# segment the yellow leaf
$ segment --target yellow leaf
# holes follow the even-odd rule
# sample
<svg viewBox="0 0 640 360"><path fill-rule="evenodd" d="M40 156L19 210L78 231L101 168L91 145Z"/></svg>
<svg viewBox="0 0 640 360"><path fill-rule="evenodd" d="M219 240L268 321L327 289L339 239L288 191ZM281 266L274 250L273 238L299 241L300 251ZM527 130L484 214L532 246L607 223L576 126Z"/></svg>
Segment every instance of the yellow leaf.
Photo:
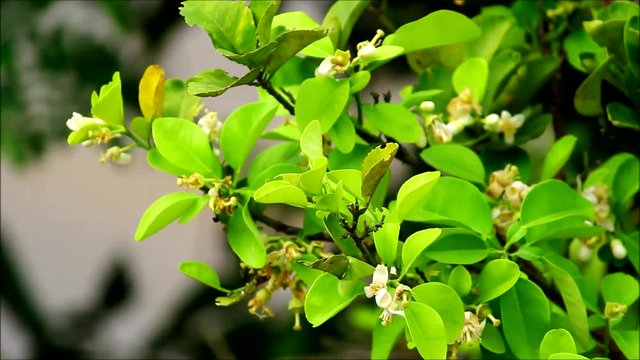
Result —
<svg viewBox="0 0 640 360"><path fill-rule="evenodd" d="M164 79L165 79L164 70L158 65L149 65L145 71L141 79L139 86L139 103L141 111L145 119L150 120L155 117L159 117L163 115L163 101Z"/></svg>

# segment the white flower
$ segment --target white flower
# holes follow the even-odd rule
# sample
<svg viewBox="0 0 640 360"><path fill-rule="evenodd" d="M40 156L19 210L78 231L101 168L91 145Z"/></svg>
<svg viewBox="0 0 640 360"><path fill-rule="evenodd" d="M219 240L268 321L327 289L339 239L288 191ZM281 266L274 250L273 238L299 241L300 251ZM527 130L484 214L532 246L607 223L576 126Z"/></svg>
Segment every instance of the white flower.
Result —
<svg viewBox="0 0 640 360"><path fill-rule="evenodd" d="M334 56L327 56L321 63L315 71L315 76L318 77L333 77L335 73L334 66L333 68L332 57Z"/></svg>
<svg viewBox="0 0 640 360"><path fill-rule="evenodd" d="M211 112L207 111L205 115L199 119L198 124L212 141L218 139L222 130L222 124L219 120L216 112Z"/></svg>
<svg viewBox="0 0 640 360"><path fill-rule="evenodd" d="M457 341L458 343L463 344L468 344L476 342L479 342L486 323L486 319L480 322L478 316L470 311L467 311L464 313L465 317L464 326L461 334Z"/></svg>
<svg viewBox="0 0 640 360"><path fill-rule="evenodd" d="M66 121L66 125L69 129L73 131L77 131L86 126L93 125L106 125L104 121L100 119L91 117L85 117L80 114L76 112L73 112L72 117Z"/></svg>
<svg viewBox="0 0 640 360"><path fill-rule="evenodd" d="M516 131L522 126L525 120L525 116L522 114L512 115L507 111L502 111L499 118L497 114L491 114L483 120L484 126L486 130L498 133L503 133L505 142L507 144L513 144Z"/></svg>
<svg viewBox="0 0 640 360"><path fill-rule="evenodd" d="M435 141L439 143L447 143L452 141L453 137L457 132L458 129L454 126L450 124L445 124L437 120L431 124L431 125Z"/></svg>
<svg viewBox="0 0 640 360"><path fill-rule="evenodd" d="M615 258L618 259L624 259L627 255L627 251L623 243L618 239L612 239L610 244L612 253Z"/></svg>
<svg viewBox="0 0 640 360"><path fill-rule="evenodd" d="M593 249L587 245L581 242L580 245L577 256L580 261L585 262L591 259L593 254Z"/></svg>
<svg viewBox="0 0 640 360"><path fill-rule="evenodd" d="M375 54L376 48L374 45L369 42L368 41L365 45L361 46L358 50L357 56L362 59L366 61L368 60Z"/></svg>
<svg viewBox="0 0 640 360"><path fill-rule="evenodd" d="M388 291L386 286L388 279L388 270L385 265L379 264L376 268L373 275L372 283L368 286L364 286L365 295L369 298L375 296L376 302L379 307L383 308L387 308L391 304L392 300L392 296Z"/></svg>
<svg viewBox="0 0 640 360"><path fill-rule="evenodd" d="M524 198L529 190L530 187L518 180L516 180L510 184L505 188L504 193L506 198L513 206L520 207Z"/></svg>

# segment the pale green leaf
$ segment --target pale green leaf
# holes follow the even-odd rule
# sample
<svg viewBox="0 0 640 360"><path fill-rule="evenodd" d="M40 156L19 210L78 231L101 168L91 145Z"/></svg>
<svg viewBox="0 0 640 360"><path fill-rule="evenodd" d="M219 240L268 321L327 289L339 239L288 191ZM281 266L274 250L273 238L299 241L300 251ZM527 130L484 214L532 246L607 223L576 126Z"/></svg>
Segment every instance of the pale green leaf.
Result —
<svg viewBox="0 0 640 360"><path fill-rule="evenodd" d="M265 265L266 259L266 249L262 237L263 236L259 231L250 215L248 207L237 207L229 221L226 231L229 245L233 251L240 259L243 263L255 269L261 268Z"/></svg>
<svg viewBox="0 0 640 360"><path fill-rule="evenodd" d="M350 280L340 280L327 272L318 277L310 287L305 297L304 308L304 312L309 322L315 327L319 326L334 316L340 311L349 305L356 297L364 292L364 282L359 280L352 281Z"/></svg>
<svg viewBox="0 0 640 360"><path fill-rule="evenodd" d="M403 269L401 275L402 278L413 266L415 262L426 248L439 237L441 233L441 229L435 228L418 231L409 236L402 247L402 257Z"/></svg>
<svg viewBox="0 0 640 360"><path fill-rule="evenodd" d="M441 318L437 311L427 305L417 302L410 302L409 306L405 309L405 320L412 339L420 355L425 359L447 359L447 335L445 327Z"/></svg>
<svg viewBox="0 0 640 360"><path fill-rule="evenodd" d="M481 160L475 152L464 146L457 144L442 144L440 145L432 146L421 152L420 156L426 163L439 170L447 174L454 176L480 184L485 184L485 171Z"/></svg>
<svg viewBox="0 0 640 360"><path fill-rule="evenodd" d="M478 303L484 303L489 301L502 295L515 285L520 275L520 270L517 264L509 260L503 259L497 259L491 261L485 265L480 274L478 285L478 290L479 296L477 300Z"/></svg>
<svg viewBox="0 0 640 360"><path fill-rule="evenodd" d="M572 135L566 135L555 142L546 154L542 167L542 172L540 180L542 181L553 178L560 170L568 160L573 150L578 139Z"/></svg>
<svg viewBox="0 0 640 360"><path fill-rule="evenodd" d="M445 284L437 282L431 282L418 285L412 289L413 296L419 302L427 305L437 311L441 318L446 331L448 344L452 344L459 338L465 323L464 306L462 301L454 289Z"/></svg>
<svg viewBox="0 0 640 360"><path fill-rule="evenodd" d="M349 81L345 80L335 80L331 78L321 77L304 80L298 92L298 97L295 106L296 120L300 129L303 130L311 121L316 120L320 122L322 133L327 132L336 121L345 108L348 103L349 97Z"/></svg>
<svg viewBox="0 0 640 360"><path fill-rule="evenodd" d="M177 192L165 195L158 199L147 208L141 218L134 237L136 241L141 241L154 234L184 214L196 200L202 196L187 192Z"/></svg>
<svg viewBox="0 0 640 360"><path fill-rule="evenodd" d="M188 261L184 261L178 266L178 270L190 277L194 279L219 291L228 292L228 290L221 286L219 277L217 273L208 265L202 262L194 260L190 260Z"/></svg>

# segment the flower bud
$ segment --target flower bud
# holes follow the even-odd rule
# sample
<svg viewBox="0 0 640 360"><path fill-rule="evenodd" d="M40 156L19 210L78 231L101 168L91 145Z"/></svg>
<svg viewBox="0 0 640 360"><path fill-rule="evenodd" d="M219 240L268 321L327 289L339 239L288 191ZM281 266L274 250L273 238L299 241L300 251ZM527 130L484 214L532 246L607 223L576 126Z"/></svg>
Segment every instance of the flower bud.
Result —
<svg viewBox="0 0 640 360"><path fill-rule="evenodd" d="M420 103L420 110L429 113L433 112L435 108L435 103L431 101L424 101Z"/></svg>
<svg viewBox="0 0 640 360"><path fill-rule="evenodd" d="M617 303L613 302L606 302L605 307L605 317L608 319L613 320L617 320L621 318L626 314L627 310L627 305Z"/></svg>
<svg viewBox="0 0 640 360"><path fill-rule="evenodd" d="M623 259L627 256L627 252L626 248L620 239L612 239L610 243L611 249L613 256L617 259Z"/></svg>

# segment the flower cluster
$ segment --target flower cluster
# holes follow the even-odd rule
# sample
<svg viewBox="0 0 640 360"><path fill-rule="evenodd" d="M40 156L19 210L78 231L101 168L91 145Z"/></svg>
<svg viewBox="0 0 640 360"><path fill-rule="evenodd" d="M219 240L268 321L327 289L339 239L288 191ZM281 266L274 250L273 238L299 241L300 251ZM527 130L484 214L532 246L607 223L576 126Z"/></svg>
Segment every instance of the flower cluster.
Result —
<svg viewBox="0 0 640 360"><path fill-rule="evenodd" d="M530 188L529 186L518 180L520 176L518 168L514 165L509 164L503 170L495 171L490 175L489 182L486 192L492 198L497 200L496 206L492 210L492 215L494 224L498 233L502 235L506 234L508 227L517 220L521 207L523 201Z"/></svg>
<svg viewBox="0 0 640 360"><path fill-rule="evenodd" d="M102 144L108 144L114 139L120 137L125 131L124 127L108 124L101 119L93 117L86 117L74 111L72 117L66 121L66 125L72 132L69 136L70 139L75 137L79 138L82 145L86 147ZM136 146L134 145L123 147L113 146L102 152L99 159L100 163L104 163L108 161L118 164L125 164L131 162L131 155L126 152Z"/></svg>
<svg viewBox="0 0 640 360"><path fill-rule="evenodd" d="M222 129L222 122L218 120L217 112L211 112L207 110L206 111L205 115L198 120L198 124L208 136L210 140L217 144L219 140Z"/></svg>
<svg viewBox="0 0 640 360"><path fill-rule="evenodd" d="M515 135L516 131L525 123L525 117L523 114L511 115L511 113L507 111L502 111L500 115L494 113L489 115L483 119L484 129L488 131L503 134L505 143L510 145L514 143Z"/></svg>

